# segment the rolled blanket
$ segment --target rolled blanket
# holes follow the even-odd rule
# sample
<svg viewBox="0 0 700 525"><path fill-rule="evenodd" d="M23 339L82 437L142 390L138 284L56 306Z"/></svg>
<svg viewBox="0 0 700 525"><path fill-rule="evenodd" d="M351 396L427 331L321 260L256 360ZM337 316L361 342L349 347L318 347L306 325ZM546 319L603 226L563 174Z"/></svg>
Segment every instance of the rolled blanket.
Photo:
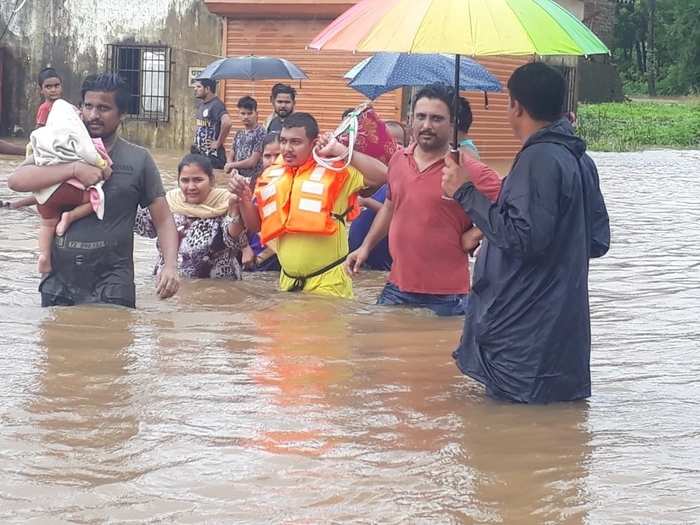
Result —
<svg viewBox="0 0 700 525"><path fill-rule="evenodd" d="M34 131L30 136L30 145L35 165L40 166L46 166L77 161L81 161L102 169L113 164L101 139L92 139L77 112L76 108L64 100L60 99L54 102L45 126ZM86 189L90 192L90 201L99 219L104 217L104 194L101 182L96 185ZM57 184L34 193L39 204L45 203L61 184ZM72 179L66 182L85 191L85 188L77 179Z"/></svg>

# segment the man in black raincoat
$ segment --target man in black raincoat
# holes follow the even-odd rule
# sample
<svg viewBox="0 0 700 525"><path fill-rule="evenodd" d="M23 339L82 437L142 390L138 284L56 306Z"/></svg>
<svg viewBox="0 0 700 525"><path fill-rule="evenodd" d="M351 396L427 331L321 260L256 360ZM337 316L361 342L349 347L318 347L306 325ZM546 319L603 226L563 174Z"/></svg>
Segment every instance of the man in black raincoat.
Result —
<svg viewBox="0 0 700 525"><path fill-rule="evenodd" d="M595 165L586 153L584 141L575 136L572 125L561 117L566 88L562 76L554 69L541 63L531 63L516 69L508 83L510 94L509 119L516 135L523 144L495 204L478 192L470 180L470 173L487 167L463 154L460 166L450 159L444 169L443 186L445 193L459 201L486 238L475 263L473 284L466 312L464 331L460 345L454 356L461 371L485 385L488 394L497 398L526 403L543 403L581 399L591 395L590 366L591 335L588 289L589 258L604 256L609 247L610 234L608 218Z"/></svg>

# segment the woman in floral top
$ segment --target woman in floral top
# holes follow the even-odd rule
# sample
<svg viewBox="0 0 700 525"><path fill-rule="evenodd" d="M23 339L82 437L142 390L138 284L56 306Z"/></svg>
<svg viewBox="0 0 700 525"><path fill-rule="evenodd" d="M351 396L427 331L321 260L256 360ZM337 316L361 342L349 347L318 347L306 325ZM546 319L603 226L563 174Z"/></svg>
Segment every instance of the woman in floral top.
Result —
<svg viewBox="0 0 700 525"><path fill-rule="evenodd" d="M214 180L213 168L210 160L202 155L192 154L184 157L178 167L178 183L179 187L168 192L166 198L172 212L180 238L178 261L178 268L181 276L191 278L219 278L236 280L241 278L241 269L238 259L238 254L247 242L236 199L226 190L213 188ZM148 209L139 209L136 219L135 232L140 235L151 238L156 238L156 231ZM159 273L165 263L160 253L154 273Z"/></svg>

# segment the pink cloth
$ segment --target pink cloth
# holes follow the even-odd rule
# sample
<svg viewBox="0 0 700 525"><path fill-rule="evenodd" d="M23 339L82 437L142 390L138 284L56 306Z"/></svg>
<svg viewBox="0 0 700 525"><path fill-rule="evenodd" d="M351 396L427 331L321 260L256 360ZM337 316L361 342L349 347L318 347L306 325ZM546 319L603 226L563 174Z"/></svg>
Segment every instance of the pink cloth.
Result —
<svg viewBox="0 0 700 525"><path fill-rule="evenodd" d="M389 233L389 249L394 261L388 280L404 292L448 295L469 293L470 284L468 258L461 245L461 235L472 226L471 219L456 201L443 198L441 183L444 161L440 160L420 172L412 155L417 145L413 144L393 156L389 164L388 177L389 192L387 197L392 201L394 210ZM496 200L502 181L496 172L487 168L473 179L475 186L491 200Z"/></svg>
<svg viewBox="0 0 700 525"><path fill-rule="evenodd" d="M102 184L97 186L93 186L88 189L89 195L89 199L93 209L99 218L102 219L104 215L105 204L104 199L104 193L102 189ZM107 163L110 169L113 163L101 138L92 138L92 141L97 151L100 155Z"/></svg>
<svg viewBox="0 0 700 525"><path fill-rule="evenodd" d="M92 138L92 141L101 157L105 160L110 167L113 165L113 161L111 159L101 138Z"/></svg>
<svg viewBox="0 0 700 525"><path fill-rule="evenodd" d="M388 164L398 147L393 137L389 132L384 122L379 117L371 107L361 113L358 117L359 128L355 146L355 150L379 160L385 164ZM347 135L343 135L338 140L348 146L348 139Z"/></svg>

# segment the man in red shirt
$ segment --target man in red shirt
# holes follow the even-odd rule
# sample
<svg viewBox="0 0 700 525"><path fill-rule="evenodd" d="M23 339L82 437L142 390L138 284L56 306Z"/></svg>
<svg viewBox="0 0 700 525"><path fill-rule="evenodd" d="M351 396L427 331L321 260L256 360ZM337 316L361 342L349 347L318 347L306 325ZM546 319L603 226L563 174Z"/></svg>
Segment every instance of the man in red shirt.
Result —
<svg viewBox="0 0 700 525"><path fill-rule="evenodd" d="M444 197L441 182L445 156L449 154L449 141L454 123L452 89L441 85L431 85L419 91L414 99L413 132L416 142L392 157L387 174L388 190L386 199L362 245L347 257L346 269L351 275L357 274L374 246L389 233L389 251L394 259L388 281L376 304L401 305L429 308L439 315L463 315L465 299L470 287L468 253L476 246L463 246L462 235L473 227L471 219L456 201ZM501 180L494 170L484 170L481 177L474 182L484 194L495 201L500 190Z"/></svg>

